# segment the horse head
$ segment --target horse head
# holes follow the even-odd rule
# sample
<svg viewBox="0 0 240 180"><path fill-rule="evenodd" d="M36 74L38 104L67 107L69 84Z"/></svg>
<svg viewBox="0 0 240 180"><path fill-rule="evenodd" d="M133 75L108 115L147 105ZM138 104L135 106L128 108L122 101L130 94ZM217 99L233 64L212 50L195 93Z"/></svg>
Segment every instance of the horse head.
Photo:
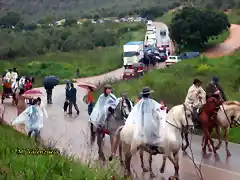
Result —
<svg viewBox="0 0 240 180"><path fill-rule="evenodd" d="M182 114L181 121L183 127L186 128L191 131L192 130L194 129L194 125L193 120L194 116L193 115L194 111L193 113L193 108L185 105L184 103L182 109L184 113Z"/></svg>
<svg viewBox="0 0 240 180"><path fill-rule="evenodd" d="M129 99L123 99L121 102L121 109L122 115L123 115L126 120L127 118L130 113L132 109L133 108L131 103Z"/></svg>

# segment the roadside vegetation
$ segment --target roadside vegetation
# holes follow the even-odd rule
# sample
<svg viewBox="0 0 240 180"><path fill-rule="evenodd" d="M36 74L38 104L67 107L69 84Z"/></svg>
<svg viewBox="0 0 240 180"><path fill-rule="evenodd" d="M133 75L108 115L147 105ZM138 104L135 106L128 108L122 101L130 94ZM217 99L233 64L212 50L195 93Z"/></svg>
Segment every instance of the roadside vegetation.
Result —
<svg viewBox="0 0 240 180"><path fill-rule="evenodd" d="M165 69L155 70L146 74L142 78L134 80L129 80L115 83L113 86L114 93L119 97L122 92L127 92L130 98L134 101L140 92L142 87L148 86L154 90L153 97L156 101L164 100L169 107L183 103L185 99L188 89L192 84L194 78L197 78L203 81L203 86L206 86L210 82L212 75L218 75L220 78L220 82L224 89L229 100L240 100L240 52L238 52L231 56L214 59L211 59L203 56L195 59L187 60L181 62L176 64L171 67ZM232 128L230 135L230 141L239 143L240 136L239 129ZM96 93L96 97L99 95L100 91Z"/></svg>
<svg viewBox="0 0 240 180"><path fill-rule="evenodd" d="M31 140L24 135L16 131L11 127L7 125L2 124L0 127L1 144L0 151L0 179L17 180L33 180L31 179L40 180L46 179L63 180L74 180L79 179L97 180L95 179L104 180L112 180L114 175L117 179L117 174L118 168L117 164L112 164L111 168L103 169L96 165L91 166L95 168L89 168L89 166L73 160L71 157L61 156L58 151L51 148L40 146L35 143L35 141ZM44 150L46 154L40 153L40 150ZM31 154L29 153L39 153L37 154Z"/></svg>
<svg viewBox="0 0 240 180"><path fill-rule="evenodd" d="M75 78L77 66L80 68L80 76L83 77L98 75L118 68L122 66L122 45L129 41L144 39L144 31L145 25L138 23L121 23L117 24L113 23L97 24L92 24L87 22L82 25L77 25L72 22L64 22L68 24L63 27L37 27L28 31L24 26L20 28L18 24L21 23L21 18L17 17L19 15L10 13L9 17L5 17L5 25L0 32L0 42L4 42L0 48L0 72L9 68L16 67L22 75L29 75L33 76L37 79L35 86L42 86L42 79L46 76L54 74L62 80ZM17 25L15 29L10 28L13 24Z"/></svg>

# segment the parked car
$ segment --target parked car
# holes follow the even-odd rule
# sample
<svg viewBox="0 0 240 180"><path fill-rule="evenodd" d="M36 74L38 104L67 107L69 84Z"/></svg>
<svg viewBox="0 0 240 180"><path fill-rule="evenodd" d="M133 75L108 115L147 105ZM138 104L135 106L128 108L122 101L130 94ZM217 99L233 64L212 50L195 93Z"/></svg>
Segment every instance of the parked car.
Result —
<svg viewBox="0 0 240 180"><path fill-rule="evenodd" d="M181 60L186 59L190 59L195 58L200 56L200 53L198 52L185 52L183 53L182 53L179 55L180 59L183 59Z"/></svg>
<svg viewBox="0 0 240 180"><path fill-rule="evenodd" d="M181 61L182 60L178 57L180 56L169 56L167 60L165 62L166 67L168 67L173 64L175 64Z"/></svg>
<svg viewBox="0 0 240 180"><path fill-rule="evenodd" d="M123 73L122 78L124 80L136 78L138 78L144 75L143 69L142 71L138 71L137 68L133 68L135 69L125 69Z"/></svg>

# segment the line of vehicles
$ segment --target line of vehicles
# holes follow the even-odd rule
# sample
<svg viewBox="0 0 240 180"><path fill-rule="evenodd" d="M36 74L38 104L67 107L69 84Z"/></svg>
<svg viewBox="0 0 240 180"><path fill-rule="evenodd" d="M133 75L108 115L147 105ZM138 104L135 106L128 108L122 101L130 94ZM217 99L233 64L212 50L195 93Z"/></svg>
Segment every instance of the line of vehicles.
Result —
<svg viewBox="0 0 240 180"><path fill-rule="evenodd" d="M194 58L200 55L199 52L186 52L181 54L177 56L171 56L172 44L169 35L168 29L163 27L158 33L156 28L150 19L147 23L147 30L145 36L145 41L135 41L124 44L123 49L123 60L124 72L122 76L123 79L130 79L143 76L145 72L149 69L147 68L150 64L154 66L158 63L164 62L167 67L180 61L184 59L189 59Z"/></svg>

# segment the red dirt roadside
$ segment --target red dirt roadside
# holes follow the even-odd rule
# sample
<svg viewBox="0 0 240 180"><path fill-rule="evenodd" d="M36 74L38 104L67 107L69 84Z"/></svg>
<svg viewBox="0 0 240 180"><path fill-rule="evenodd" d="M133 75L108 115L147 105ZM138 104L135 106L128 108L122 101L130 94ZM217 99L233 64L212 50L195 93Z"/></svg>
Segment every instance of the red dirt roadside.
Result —
<svg viewBox="0 0 240 180"><path fill-rule="evenodd" d="M229 38L222 43L206 51L206 56L211 58L218 57L227 56L232 54L236 52L240 47L240 25L235 24L231 24L230 30L230 34Z"/></svg>

